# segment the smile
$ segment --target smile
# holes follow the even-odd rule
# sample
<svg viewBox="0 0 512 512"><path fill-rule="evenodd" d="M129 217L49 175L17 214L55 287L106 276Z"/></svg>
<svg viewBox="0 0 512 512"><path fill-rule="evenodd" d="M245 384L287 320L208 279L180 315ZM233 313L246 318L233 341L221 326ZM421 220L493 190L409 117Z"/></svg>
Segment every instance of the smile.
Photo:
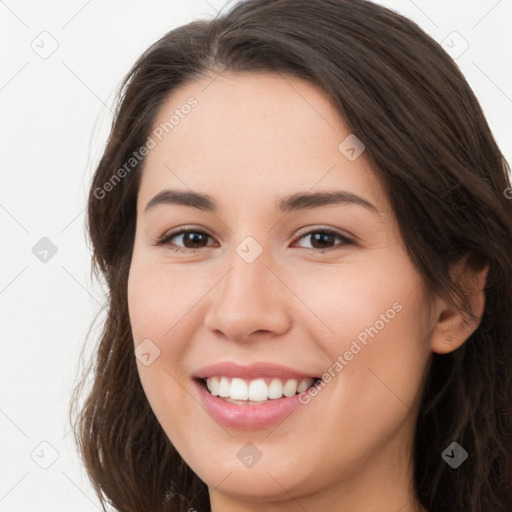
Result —
<svg viewBox="0 0 512 512"><path fill-rule="evenodd" d="M313 375L270 363L256 363L249 366L241 365L231 362L222 362L203 368L193 375L193 381L199 394L200 402L211 417L219 423L227 427L247 430L263 429L282 422L293 411L301 406L300 396L321 380Z"/></svg>
<svg viewBox="0 0 512 512"><path fill-rule="evenodd" d="M211 395L226 399L227 402L245 405L257 405L272 400L280 399L284 397L291 397L308 389L315 383L315 379L310 378L298 380L297 379L259 378L249 380L238 377L233 378L225 376L214 376L206 378L206 386Z"/></svg>

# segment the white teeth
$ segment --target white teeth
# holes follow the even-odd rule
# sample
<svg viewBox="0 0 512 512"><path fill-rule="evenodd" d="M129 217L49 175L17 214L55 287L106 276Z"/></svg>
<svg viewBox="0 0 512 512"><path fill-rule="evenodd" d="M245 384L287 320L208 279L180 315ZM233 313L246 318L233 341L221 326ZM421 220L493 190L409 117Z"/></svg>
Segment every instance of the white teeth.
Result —
<svg viewBox="0 0 512 512"><path fill-rule="evenodd" d="M225 378L227 377L222 377L220 380L218 391L218 396L223 397L229 397L230 395L230 384L229 379Z"/></svg>
<svg viewBox="0 0 512 512"><path fill-rule="evenodd" d="M273 379L270 384L268 388L268 398L273 399L278 399L282 397L283 393L283 386L282 382L278 379Z"/></svg>
<svg viewBox="0 0 512 512"><path fill-rule="evenodd" d="M300 393L305 391L312 385L308 383L308 380L301 380L298 385L297 388L297 392Z"/></svg>
<svg viewBox="0 0 512 512"><path fill-rule="evenodd" d="M268 396L268 387L263 379L257 379L250 382L248 396L249 400L254 401L260 401L267 400Z"/></svg>
<svg viewBox="0 0 512 512"><path fill-rule="evenodd" d="M289 379L285 384L283 388L283 393L286 397L290 397L296 394L298 382L294 379Z"/></svg>
<svg viewBox="0 0 512 512"><path fill-rule="evenodd" d="M285 381L275 378L268 384L263 378L247 381L241 378L215 377L210 377L206 379L207 388L212 395L235 400L242 400L254 402L261 402L270 399L279 399L283 397L290 397L307 390L314 383L314 379L303 379L299 381L295 379L289 379Z"/></svg>
<svg viewBox="0 0 512 512"><path fill-rule="evenodd" d="M231 399L238 400L248 400L248 387L245 381L239 378L233 378L231 382L230 391L229 395Z"/></svg>
<svg viewBox="0 0 512 512"><path fill-rule="evenodd" d="M218 396L219 394L219 390L220 384L218 379L208 379L207 384L210 391L213 396Z"/></svg>

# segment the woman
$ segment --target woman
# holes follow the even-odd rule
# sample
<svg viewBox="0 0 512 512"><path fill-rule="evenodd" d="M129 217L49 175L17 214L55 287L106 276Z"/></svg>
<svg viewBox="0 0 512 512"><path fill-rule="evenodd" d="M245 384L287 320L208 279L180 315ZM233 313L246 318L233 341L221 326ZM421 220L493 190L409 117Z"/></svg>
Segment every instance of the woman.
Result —
<svg viewBox="0 0 512 512"><path fill-rule="evenodd" d="M125 79L108 144L94 176L89 198L88 221L95 267L105 278L110 291L108 314L96 356L93 385L76 420L76 437L97 495L120 511L268 511L281 510L506 512L512 503L511 400L512 213L507 163L496 144L473 92L450 57L414 23L387 9L363 0L249 0L211 21L197 21L169 32L143 54Z"/></svg>

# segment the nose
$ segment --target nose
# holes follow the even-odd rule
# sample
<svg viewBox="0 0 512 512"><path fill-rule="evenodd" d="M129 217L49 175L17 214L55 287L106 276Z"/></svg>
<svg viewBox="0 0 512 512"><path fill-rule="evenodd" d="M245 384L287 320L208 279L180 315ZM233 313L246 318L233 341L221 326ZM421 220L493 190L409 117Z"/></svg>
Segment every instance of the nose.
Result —
<svg viewBox="0 0 512 512"><path fill-rule="evenodd" d="M205 327L219 336L238 342L247 342L253 340L265 338L271 338L282 335L290 329L291 323L291 303L293 295L274 270L269 267L269 260L262 255L250 264L235 252L230 269L210 294L210 306L205 318Z"/></svg>

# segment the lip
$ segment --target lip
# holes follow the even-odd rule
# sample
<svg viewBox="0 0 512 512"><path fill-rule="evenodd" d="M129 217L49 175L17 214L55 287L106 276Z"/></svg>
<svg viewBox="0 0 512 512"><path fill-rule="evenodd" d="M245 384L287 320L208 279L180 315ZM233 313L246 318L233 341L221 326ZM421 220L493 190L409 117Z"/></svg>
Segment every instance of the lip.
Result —
<svg viewBox="0 0 512 512"><path fill-rule="evenodd" d="M200 368L192 377L193 383L197 387L200 398L206 410L214 420L227 427L249 430L264 429L282 421L295 410L301 406L300 396L307 394L307 390L293 396L270 400L262 405L234 404L210 394L201 381L213 376L237 377L249 380L259 378L298 379L318 379L316 375L269 362L258 362L248 365L244 365L229 361L223 361Z"/></svg>
<svg viewBox="0 0 512 512"><path fill-rule="evenodd" d="M219 423L227 427L248 430L253 430L264 429L282 421L295 410L301 406L300 396L307 393L307 391L297 394L291 397L286 397L269 401L261 405L239 405L227 402L221 398L212 396L199 380L194 379L193 382L198 390L202 404L211 417Z"/></svg>
<svg viewBox="0 0 512 512"><path fill-rule="evenodd" d="M225 361L206 366L198 370L192 377L196 379L205 379L212 376L223 376L235 378L236 377L247 379L255 379L260 377L267 378L294 379L305 379L310 378L315 379L319 377L310 373L305 373L297 370L273 363L261 362L254 363L250 365L243 365L233 362Z"/></svg>

